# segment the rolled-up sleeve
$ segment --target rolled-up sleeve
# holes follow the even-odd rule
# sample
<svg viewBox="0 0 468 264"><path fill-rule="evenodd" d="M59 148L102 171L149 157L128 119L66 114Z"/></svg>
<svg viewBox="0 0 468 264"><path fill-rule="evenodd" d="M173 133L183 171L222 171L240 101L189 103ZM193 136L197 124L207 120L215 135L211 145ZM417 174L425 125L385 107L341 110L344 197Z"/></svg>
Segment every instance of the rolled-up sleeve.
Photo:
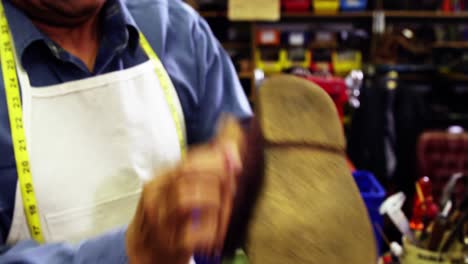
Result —
<svg viewBox="0 0 468 264"><path fill-rule="evenodd" d="M21 242L13 247L6 250L0 256L0 263L5 264L21 263L22 264L61 264L65 263L78 264L90 263L115 264L123 264L128 263L125 244L125 229L119 229L93 239L87 240L77 245L61 244L63 243L39 245L32 241Z"/></svg>

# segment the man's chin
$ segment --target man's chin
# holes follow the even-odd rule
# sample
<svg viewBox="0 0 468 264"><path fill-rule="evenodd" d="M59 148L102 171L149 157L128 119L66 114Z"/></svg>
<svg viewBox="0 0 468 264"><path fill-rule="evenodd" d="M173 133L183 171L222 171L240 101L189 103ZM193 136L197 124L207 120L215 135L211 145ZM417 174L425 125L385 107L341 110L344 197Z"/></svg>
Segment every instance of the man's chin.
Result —
<svg viewBox="0 0 468 264"><path fill-rule="evenodd" d="M65 28L72 28L77 27L85 23L90 18L84 17L76 18L70 17L64 18L66 17L52 17L32 16L31 14L31 18L35 21L34 22L42 24L49 26Z"/></svg>
<svg viewBox="0 0 468 264"><path fill-rule="evenodd" d="M96 15L101 9L105 2L105 0L83 0L78 1L74 0L12 0L12 2L25 12L34 20L42 24L45 24L50 26L65 27L74 27L84 23Z"/></svg>

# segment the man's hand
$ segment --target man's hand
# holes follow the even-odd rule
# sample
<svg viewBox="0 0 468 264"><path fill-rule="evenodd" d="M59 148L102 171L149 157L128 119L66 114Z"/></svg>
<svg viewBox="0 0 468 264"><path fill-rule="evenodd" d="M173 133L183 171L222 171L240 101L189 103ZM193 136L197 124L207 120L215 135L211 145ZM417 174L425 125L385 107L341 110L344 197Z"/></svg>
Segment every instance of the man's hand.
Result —
<svg viewBox="0 0 468 264"><path fill-rule="evenodd" d="M145 186L134 218L127 231L127 252L130 263L146 264L155 263L188 264L190 258L195 251L207 254L218 254L222 248L232 209L233 200L237 186L237 178L242 168L242 163L241 159L244 141L241 129L237 122L230 119L224 123L217 137L211 144L200 146L190 150L185 159L175 168L154 179Z"/></svg>

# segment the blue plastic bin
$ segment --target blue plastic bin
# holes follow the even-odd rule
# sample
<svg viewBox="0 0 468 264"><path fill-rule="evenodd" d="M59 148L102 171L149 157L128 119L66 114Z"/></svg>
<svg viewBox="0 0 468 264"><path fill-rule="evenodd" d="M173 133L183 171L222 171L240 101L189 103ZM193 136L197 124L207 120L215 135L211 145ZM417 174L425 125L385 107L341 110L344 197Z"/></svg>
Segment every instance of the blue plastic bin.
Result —
<svg viewBox="0 0 468 264"><path fill-rule="evenodd" d="M376 239L377 247L379 250L379 254L382 246L383 239L377 230L377 225L383 226L383 217L379 213L379 207L383 202L385 198L386 194L384 189L371 172L365 171L357 171L352 174L358 186L362 197L366 205L369 215L370 219L372 223Z"/></svg>
<svg viewBox="0 0 468 264"><path fill-rule="evenodd" d="M367 0L341 0L340 3L340 7L342 11L362 11L366 9L367 7Z"/></svg>

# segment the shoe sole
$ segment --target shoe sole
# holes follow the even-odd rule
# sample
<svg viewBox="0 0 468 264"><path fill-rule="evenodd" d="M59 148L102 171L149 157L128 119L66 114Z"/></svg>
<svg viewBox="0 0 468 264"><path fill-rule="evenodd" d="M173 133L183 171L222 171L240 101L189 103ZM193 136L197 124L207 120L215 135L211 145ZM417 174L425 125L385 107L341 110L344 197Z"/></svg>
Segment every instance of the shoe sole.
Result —
<svg viewBox="0 0 468 264"><path fill-rule="evenodd" d="M323 90L310 82L300 78L289 76L277 76L267 80L259 90L258 103L256 111L264 141L264 182L249 225L246 251L251 264L300 264L304 263L331 264L347 263L352 264L375 264L377 259L374 236L364 203L348 167L345 154L345 139L336 109L331 99Z"/></svg>

